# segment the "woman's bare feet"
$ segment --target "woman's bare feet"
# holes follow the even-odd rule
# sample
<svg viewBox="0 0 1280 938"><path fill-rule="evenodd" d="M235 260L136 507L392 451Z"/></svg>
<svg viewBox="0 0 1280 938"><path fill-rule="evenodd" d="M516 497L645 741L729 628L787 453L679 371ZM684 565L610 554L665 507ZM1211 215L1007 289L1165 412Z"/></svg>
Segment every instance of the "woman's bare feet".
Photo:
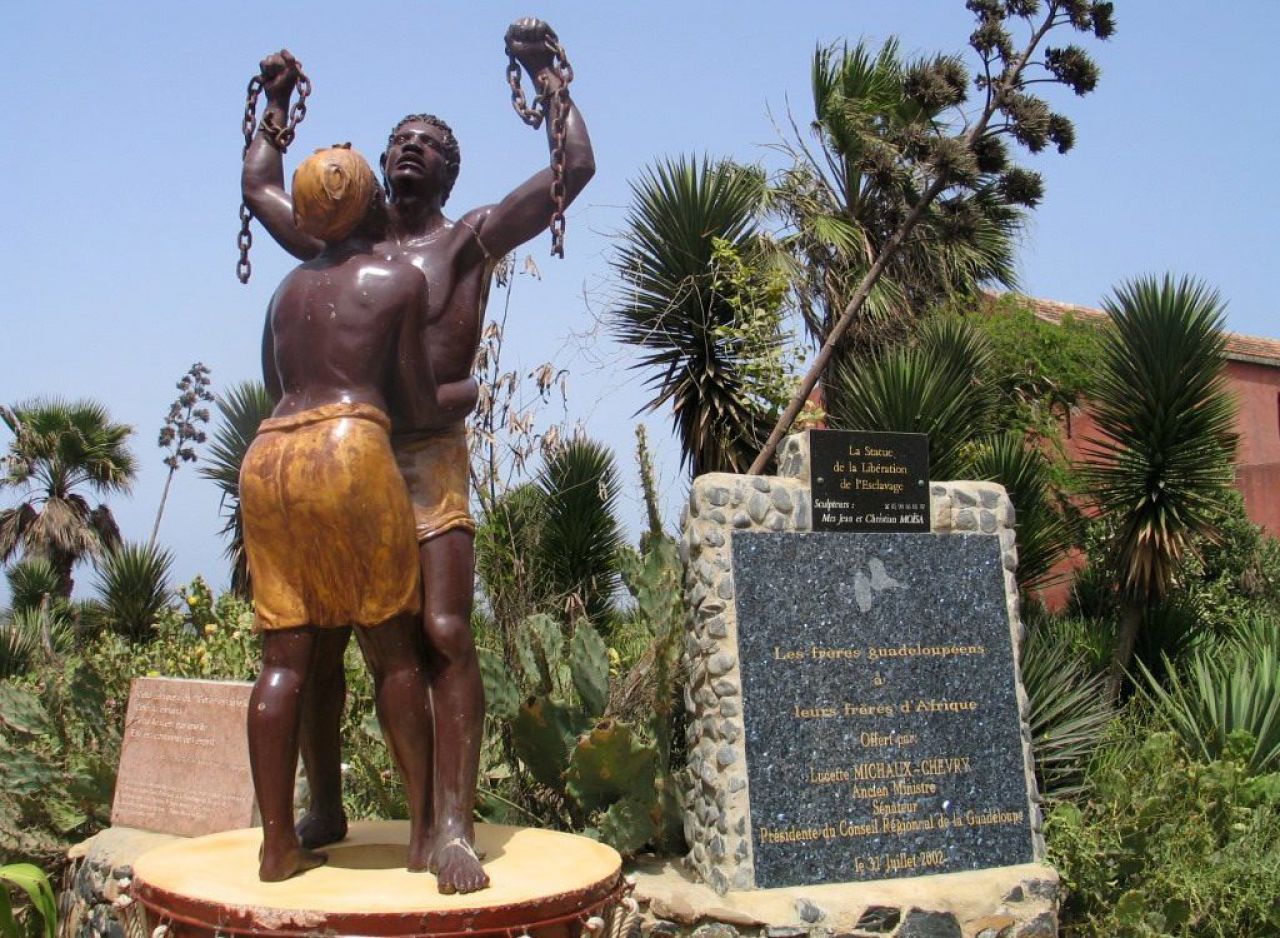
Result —
<svg viewBox="0 0 1280 938"><path fill-rule="evenodd" d="M336 815L320 814L309 810L295 825L295 830L302 847L312 849L341 841L346 837L348 830L348 822L344 812L340 812Z"/></svg>
<svg viewBox="0 0 1280 938"><path fill-rule="evenodd" d="M310 850L297 845L279 850L268 850L265 845L260 851L260 864L259 879L264 882L278 882L327 863L327 854Z"/></svg>
<svg viewBox="0 0 1280 938"><path fill-rule="evenodd" d="M437 847L432 855L429 870L436 875L438 889L441 894L468 893L486 888L490 881L470 842L462 837L453 837Z"/></svg>

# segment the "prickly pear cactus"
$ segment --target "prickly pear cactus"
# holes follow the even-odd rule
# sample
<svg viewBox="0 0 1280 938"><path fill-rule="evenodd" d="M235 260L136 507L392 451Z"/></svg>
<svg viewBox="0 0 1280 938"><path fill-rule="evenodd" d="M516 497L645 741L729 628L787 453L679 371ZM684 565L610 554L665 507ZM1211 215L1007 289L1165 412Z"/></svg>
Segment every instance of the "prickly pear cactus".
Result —
<svg viewBox="0 0 1280 938"><path fill-rule="evenodd" d="M565 777L566 791L573 800L588 811L602 810L623 798L652 792L655 778L656 754L654 747L637 739L629 725L607 718L596 724L590 731L579 738L571 754Z"/></svg>
<svg viewBox="0 0 1280 938"><path fill-rule="evenodd" d="M569 665L573 684L583 703L587 713L598 718L604 714L608 702L609 690L609 662L608 649L601 637L584 619L576 627L570 643Z"/></svg>
<svg viewBox="0 0 1280 938"><path fill-rule="evenodd" d="M515 718L519 710L521 699L521 691L519 685L513 680L500 655L486 648L478 648L479 667L485 696L486 712L497 719L510 720Z"/></svg>
<svg viewBox="0 0 1280 938"><path fill-rule="evenodd" d="M668 752L646 727L643 736L628 724L606 717L610 696L610 649L587 620L578 621L566 643L564 627L549 615L535 615L523 620L514 642L516 666L510 669L496 652L480 651L480 667L490 714L511 721L511 739L516 755L536 781L559 796L575 826L628 854L652 842L667 843L671 817L680 818L675 785L668 783ZM644 615L653 617L657 676L666 682L677 658L666 651L669 645L677 648L684 632L679 617L678 558L669 539L654 539L643 556L635 555L628 576ZM655 728L659 734L669 723L670 712L655 714Z"/></svg>
<svg viewBox="0 0 1280 938"><path fill-rule="evenodd" d="M557 792L564 792L564 775L569 765L571 752L576 747L578 735L586 730L588 722L582 713L549 696L531 696L521 704L512 727L512 738L517 754L540 783Z"/></svg>

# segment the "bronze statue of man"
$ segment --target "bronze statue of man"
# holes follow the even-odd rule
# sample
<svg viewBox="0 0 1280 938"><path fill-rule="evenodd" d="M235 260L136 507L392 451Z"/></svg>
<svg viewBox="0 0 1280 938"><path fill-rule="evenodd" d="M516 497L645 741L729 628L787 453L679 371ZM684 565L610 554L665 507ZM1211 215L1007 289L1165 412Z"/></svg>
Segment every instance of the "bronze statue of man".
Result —
<svg viewBox="0 0 1280 938"><path fill-rule="evenodd" d="M418 618L421 608L420 581L409 496L390 447L391 409L418 419L444 412L421 338L427 307L427 280L411 265L370 254L382 230L382 197L370 166L349 147L319 151L301 165L293 181L298 228L323 241L324 250L286 276L269 305L263 345L264 380L277 404L246 453L239 478L245 545L252 573L257 625L263 636L263 667L252 694L248 722L251 765L265 833L258 875L265 881L282 880L324 862L324 857L301 844L294 829L292 796L302 714L300 701L314 662L341 653L353 625L373 675L378 715L407 788L411 815L410 861L424 865L430 848L428 806L430 787L428 690ZM471 406L454 395L453 413L462 416Z"/></svg>
<svg viewBox="0 0 1280 938"><path fill-rule="evenodd" d="M474 585L474 524L466 510L466 451L460 419L438 410L430 415L393 414L393 447L414 505L423 591L423 624L430 675L433 736L429 868L437 875L441 892L470 892L489 883L474 852L473 813L483 721L483 692L470 622ZM431 115L411 115L395 125L381 162L388 193L386 234L373 253L418 267L429 283L424 352L440 385L467 381L474 365L493 267L501 257L545 230L557 205L552 196L553 169L548 165L497 202L468 211L453 221L442 212L461 165L458 146L448 125ZM304 711L302 750L312 791L312 807L297 828L303 845L314 847L345 837L346 820L341 803L338 731L345 693L340 654L327 654L315 662ZM267 113L245 156L242 185L246 205L280 244L300 259L315 256L322 244L295 226L291 201L283 186L282 156L271 128L283 127L299 69L290 56L282 52L262 62ZM569 98L554 59L555 33L542 21L526 19L513 24L507 35L508 49L529 74L543 100L568 110L563 116L563 204L571 203L594 174L594 156L584 121ZM555 147L558 118L546 121L549 145Z"/></svg>

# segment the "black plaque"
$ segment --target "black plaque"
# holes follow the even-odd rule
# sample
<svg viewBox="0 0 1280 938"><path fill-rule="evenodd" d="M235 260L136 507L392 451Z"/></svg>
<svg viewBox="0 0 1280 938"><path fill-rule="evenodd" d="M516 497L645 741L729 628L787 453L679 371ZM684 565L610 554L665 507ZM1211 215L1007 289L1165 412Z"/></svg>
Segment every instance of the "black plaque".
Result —
<svg viewBox="0 0 1280 938"><path fill-rule="evenodd" d="M1032 862L1032 838L999 539L982 535L783 533L735 533L732 543L756 885L762 888L931 874Z"/></svg>
<svg viewBox="0 0 1280 938"><path fill-rule="evenodd" d="M812 526L815 531L880 532L930 530L928 459L928 438L926 434L823 430L809 431Z"/></svg>

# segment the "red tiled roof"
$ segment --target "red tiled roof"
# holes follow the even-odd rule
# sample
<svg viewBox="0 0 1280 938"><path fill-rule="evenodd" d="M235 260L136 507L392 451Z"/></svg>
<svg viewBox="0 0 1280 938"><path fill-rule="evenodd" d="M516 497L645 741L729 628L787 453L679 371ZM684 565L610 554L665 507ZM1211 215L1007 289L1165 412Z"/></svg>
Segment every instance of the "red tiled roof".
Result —
<svg viewBox="0 0 1280 938"><path fill-rule="evenodd" d="M1280 340L1227 332L1227 357L1232 360L1262 364L1280 368ZM1068 314L1079 320L1101 322L1107 320L1107 314L1102 310L1050 300L1027 297L1023 297L1040 319L1058 324Z"/></svg>

